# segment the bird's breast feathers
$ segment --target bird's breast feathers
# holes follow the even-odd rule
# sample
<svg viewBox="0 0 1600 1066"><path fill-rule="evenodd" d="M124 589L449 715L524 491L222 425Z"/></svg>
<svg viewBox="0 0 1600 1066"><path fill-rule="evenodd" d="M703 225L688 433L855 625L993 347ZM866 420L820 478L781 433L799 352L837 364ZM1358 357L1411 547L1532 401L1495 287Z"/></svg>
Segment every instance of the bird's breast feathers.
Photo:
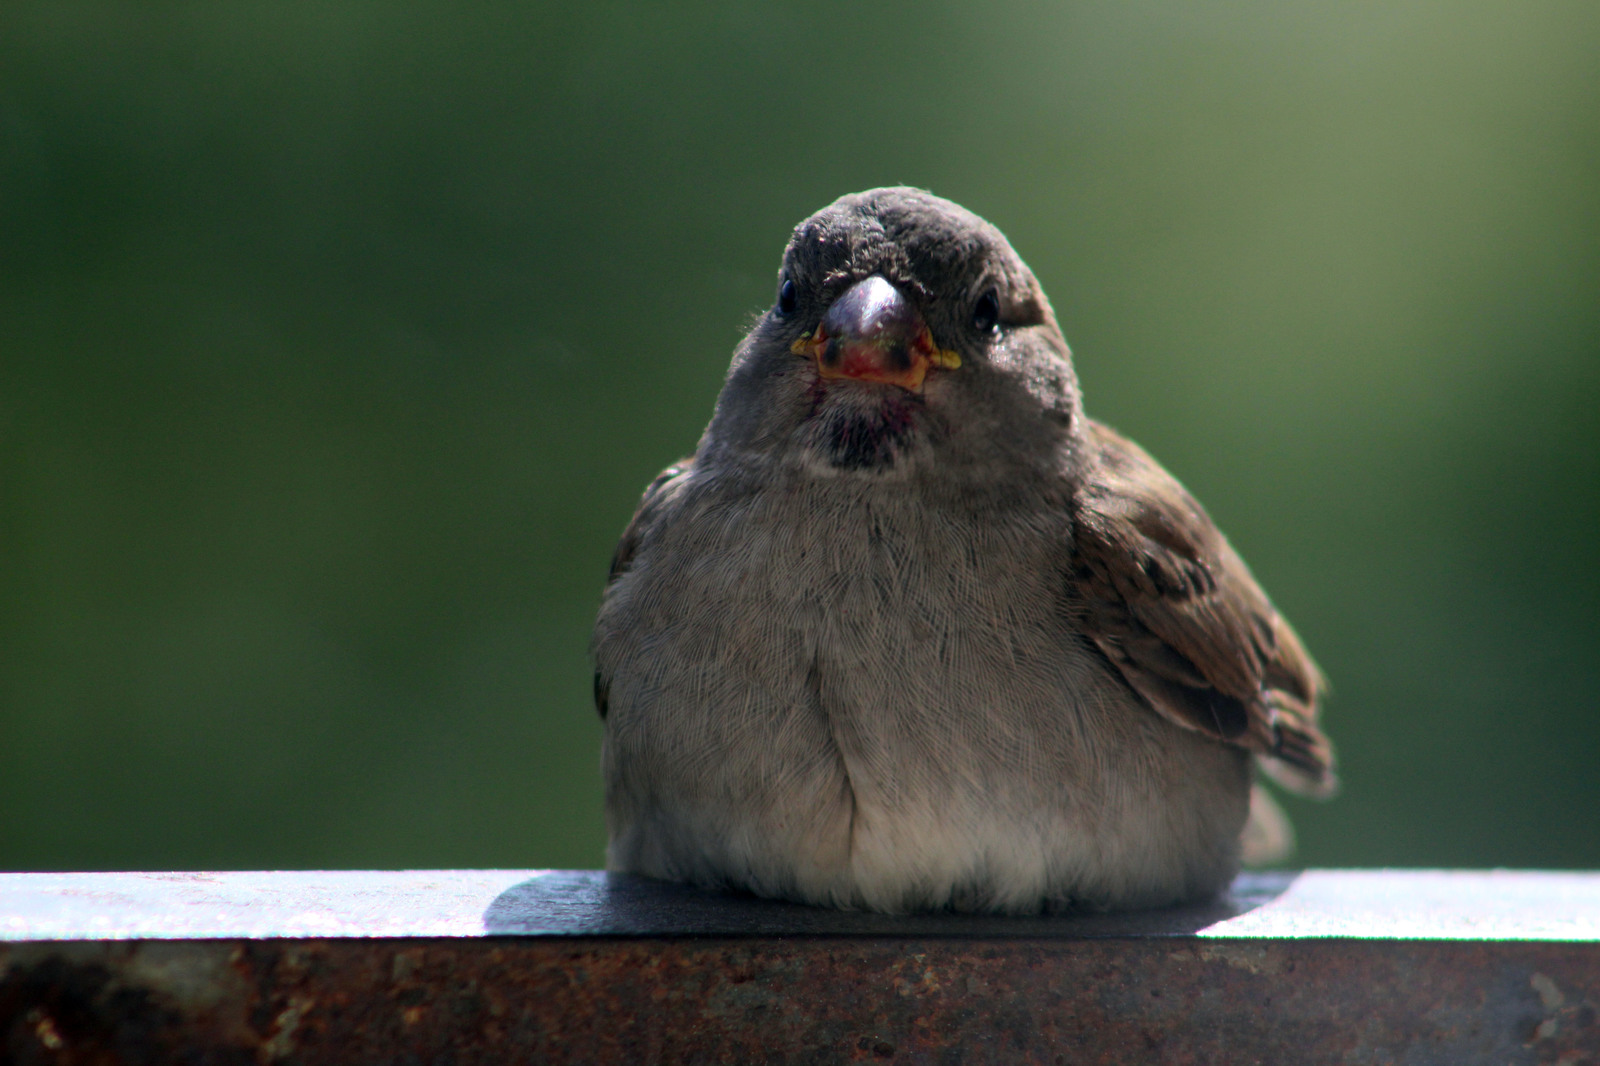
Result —
<svg viewBox="0 0 1600 1066"><path fill-rule="evenodd" d="M1074 630L1062 583L1040 577L1063 569L1070 530L1042 530L1037 516L955 513L906 497L907 489L802 477L759 493L729 492L701 470L674 488L630 565L611 587L597 629L596 660L607 683L607 766L614 863L664 876L715 882L717 869L758 869L773 894L821 894L836 903L890 909L951 903L961 892L986 894L980 905L1025 909L1050 894L1052 879L1077 870L1070 894L1126 897L1130 870L1167 892L1174 877L1188 889L1188 867L1228 861L1164 844L1171 836L1201 837L1188 822L1243 815L1211 801L1205 772L1237 779L1241 760L1217 747L1203 754L1199 778L1174 785L1175 767L1196 744L1146 711ZM1149 859L1099 863L1097 859L1149 848ZM1173 817L1173 787L1194 793ZM1096 884L1097 868L1117 884Z"/></svg>

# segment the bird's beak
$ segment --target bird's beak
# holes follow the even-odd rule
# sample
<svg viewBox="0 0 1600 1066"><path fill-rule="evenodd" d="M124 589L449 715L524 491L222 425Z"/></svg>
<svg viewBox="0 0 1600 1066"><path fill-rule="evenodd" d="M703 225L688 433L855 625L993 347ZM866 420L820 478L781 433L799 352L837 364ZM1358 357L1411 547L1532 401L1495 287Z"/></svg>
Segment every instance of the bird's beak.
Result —
<svg viewBox="0 0 1600 1066"><path fill-rule="evenodd" d="M917 308L893 284L876 274L855 284L832 303L815 330L804 335L790 347L794 354L814 358L821 378L843 378L894 385L913 391L920 391L929 368L956 369L962 364L957 352L939 349Z"/></svg>

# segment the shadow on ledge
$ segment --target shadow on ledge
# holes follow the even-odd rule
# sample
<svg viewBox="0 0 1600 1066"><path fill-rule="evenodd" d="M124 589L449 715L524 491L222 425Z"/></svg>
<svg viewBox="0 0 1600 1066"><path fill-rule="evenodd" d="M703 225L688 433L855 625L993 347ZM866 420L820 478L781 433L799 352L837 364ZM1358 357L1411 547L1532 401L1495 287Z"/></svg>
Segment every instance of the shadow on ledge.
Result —
<svg viewBox="0 0 1600 1066"><path fill-rule="evenodd" d="M940 913L908 915L887 915L826 909L600 871L552 871L512 886L501 893L484 912L485 932L490 935L660 936L864 936L1090 938L1115 937L1184 937L1273 901L1300 875L1294 872L1244 874L1237 878L1227 893L1211 901L1154 910L1120 913L1079 912L1042 916L1005 916Z"/></svg>

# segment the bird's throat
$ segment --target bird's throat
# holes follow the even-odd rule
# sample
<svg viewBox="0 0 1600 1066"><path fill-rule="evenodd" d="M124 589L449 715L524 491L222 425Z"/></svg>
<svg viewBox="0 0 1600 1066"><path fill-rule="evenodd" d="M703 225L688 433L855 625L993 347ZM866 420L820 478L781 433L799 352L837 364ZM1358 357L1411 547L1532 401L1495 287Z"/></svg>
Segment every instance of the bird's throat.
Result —
<svg viewBox="0 0 1600 1066"><path fill-rule="evenodd" d="M923 433L927 410L920 396L894 386L852 384L832 387L821 382L804 426L808 450L832 469L846 471L882 472L895 468L911 451Z"/></svg>

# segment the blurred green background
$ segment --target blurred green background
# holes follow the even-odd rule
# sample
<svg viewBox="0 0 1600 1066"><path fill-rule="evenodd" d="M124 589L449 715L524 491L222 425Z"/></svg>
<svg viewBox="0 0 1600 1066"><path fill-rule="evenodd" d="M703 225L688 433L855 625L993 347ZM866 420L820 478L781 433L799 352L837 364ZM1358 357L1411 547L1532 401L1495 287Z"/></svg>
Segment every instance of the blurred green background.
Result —
<svg viewBox="0 0 1600 1066"><path fill-rule="evenodd" d="M1342 755L1345 793L1330 805L1290 802L1306 864L1600 867L1600 7L1590 1L1381 3L595 4L8 0L0 9L0 869L600 865L604 843L586 641L611 549L647 479L694 445L744 323L769 301L788 228L841 193L895 181L931 187L995 221L1042 278L1076 353L1090 411L1143 442L1204 500L1314 651L1336 687L1325 718Z"/></svg>

